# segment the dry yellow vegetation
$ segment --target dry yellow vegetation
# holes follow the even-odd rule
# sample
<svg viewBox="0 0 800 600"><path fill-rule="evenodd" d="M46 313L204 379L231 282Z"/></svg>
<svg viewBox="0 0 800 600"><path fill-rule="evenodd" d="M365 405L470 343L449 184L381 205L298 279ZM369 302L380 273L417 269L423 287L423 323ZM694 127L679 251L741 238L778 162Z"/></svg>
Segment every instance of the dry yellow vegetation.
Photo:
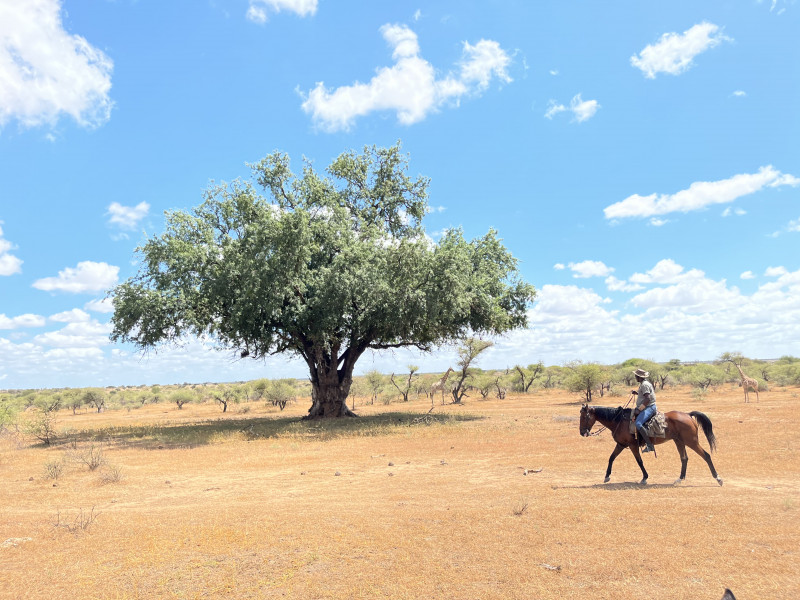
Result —
<svg viewBox="0 0 800 600"><path fill-rule="evenodd" d="M578 435L579 402L567 392L545 392L485 401L469 398L463 406L437 405L426 419L430 400L356 407L360 420L299 422L309 403L302 401L281 411L254 402L244 414L240 405L224 416L214 405L150 405L137 410L58 415L59 442L49 447L6 435L0 444L0 598L223 598L368 599L443 598L476 599L654 598L718 600L729 586L739 600L800 597L800 434L795 417L800 395L797 389L776 389L745 405L739 388L726 388L697 401L685 389L668 389L658 394L661 410L699 410L711 417L719 448L712 456L725 485L719 488L701 458L690 452L686 484L673 486L681 467L673 444L659 446L658 458L644 455L651 483L639 487L640 472L628 450L616 460L610 484L601 483L614 444L608 432L585 439ZM596 404L616 405L622 402L607 397ZM103 464L90 471L92 457Z"/></svg>

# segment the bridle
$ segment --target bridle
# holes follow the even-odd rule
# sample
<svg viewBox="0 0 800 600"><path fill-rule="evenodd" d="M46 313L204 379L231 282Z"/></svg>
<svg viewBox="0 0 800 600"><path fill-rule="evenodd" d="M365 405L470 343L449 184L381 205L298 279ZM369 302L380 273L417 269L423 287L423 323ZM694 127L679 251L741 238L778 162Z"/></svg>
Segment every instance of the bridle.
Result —
<svg viewBox="0 0 800 600"><path fill-rule="evenodd" d="M592 436L596 436L600 434L604 431L608 429L606 426L602 425L601 428L594 432L591 431L587 432L586 437ZM619 413L625 410L633 399L633 394L631 394L627 402L624 406L619 409ZM613 436L616 432L619 426L625 421L621 418L614 428L612 435ZM582 413L585 411L587 415L592 408L586 405L582 409Z"/></svg>

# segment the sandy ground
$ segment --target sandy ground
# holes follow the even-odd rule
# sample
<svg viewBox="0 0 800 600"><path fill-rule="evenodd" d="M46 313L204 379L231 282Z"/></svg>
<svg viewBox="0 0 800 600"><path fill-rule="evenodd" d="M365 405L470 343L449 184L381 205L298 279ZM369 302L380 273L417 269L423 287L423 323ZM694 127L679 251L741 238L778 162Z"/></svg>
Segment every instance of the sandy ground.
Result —
<svg viewBox="0 0 800 600"><path fill-rule="evenodd" d="M659 446L658 458L645 455L650 484L639 486L640 472L628 450L618 458L609 484L601 483L614 444L608 432L585 439L578 435L578 398L561 391L444 406L424 399L378 406L355 406L362 418L336 423L298 421L309 405L303 401L280 412L262 404L240 405L224 416L216 406L147 406L141 410L59 415L60 441L49 448L6 435L0 444L0 598L386 598L541 599L633 597L718 600L729 586L739 600L800 597L800 455L800 434L793 418L800 394L798 389L776 389L745 405L739 388L724 388L697 402L686 389L666 389L658 395L661 410L700 410L711 418L719 445L712 457L725 485L719 487L701 458L690 452L686 483L674 486L681 464L672 442ZM80 460L100 451L105 464L92 471ZM63 465L59 478L46 477L53 464ZM616 407L620 398L604 398L595 403Z"/></svg>

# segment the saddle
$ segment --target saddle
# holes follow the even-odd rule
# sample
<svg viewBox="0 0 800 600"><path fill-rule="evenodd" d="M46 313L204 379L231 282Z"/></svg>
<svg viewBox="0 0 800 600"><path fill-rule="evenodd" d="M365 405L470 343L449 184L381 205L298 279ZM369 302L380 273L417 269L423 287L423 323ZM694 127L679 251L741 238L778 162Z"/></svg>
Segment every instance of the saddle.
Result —
<svg viewBox="0 0 800 600"><path fill-rule="evenodd" d="M650 438L666 438L666 419L664 413L656 409L656 413L649 419L645 422L644 427ZM631 434L636 435L636 430L635 421L632 417L632 410L629 420L629 428Z"/></svg>

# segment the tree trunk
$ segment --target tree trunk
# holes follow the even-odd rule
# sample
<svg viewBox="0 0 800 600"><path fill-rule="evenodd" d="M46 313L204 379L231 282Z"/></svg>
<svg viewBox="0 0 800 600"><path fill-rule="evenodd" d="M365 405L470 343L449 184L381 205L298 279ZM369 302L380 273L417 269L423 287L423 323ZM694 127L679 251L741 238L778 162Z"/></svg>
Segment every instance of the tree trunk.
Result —
<svg viewBox="0 0 800 600"><path fill-rule="evenodd" d="M346 406L346 399L349 393L352 382L352 367L349 373L333 369L317 369L312 370L311 374L312 392L312 404L305 419L352 417L358 416Z"/></svg>

